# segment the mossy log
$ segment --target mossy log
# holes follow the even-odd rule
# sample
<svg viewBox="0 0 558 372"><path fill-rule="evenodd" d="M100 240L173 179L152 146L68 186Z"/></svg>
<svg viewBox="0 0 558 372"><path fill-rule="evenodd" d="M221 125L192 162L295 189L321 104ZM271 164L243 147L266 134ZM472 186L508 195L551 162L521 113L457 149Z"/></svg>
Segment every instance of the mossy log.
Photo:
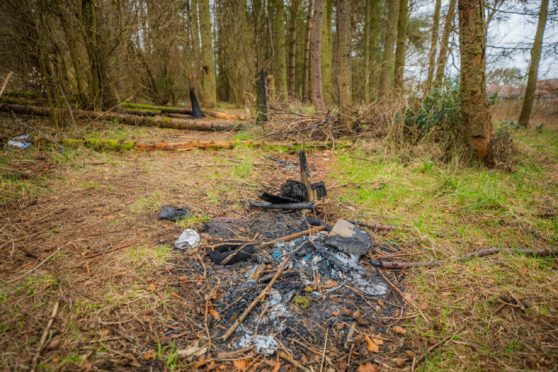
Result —
<svg viewBox="0 0 558 372"><path fill-rule="evenodd" d="M164 106L151 105L125 102L121 104L121 111L126 113L133 114L148 115L146 116L174 114L193 116L192 110L180 107ZM245 120L247 119L246 115L234 113L228 113L212 110L203 110L204 116L218 119L229 120Z"/></svg>
<svg viewBox="0 0 558 372"><path fill-rule="evenodd" d="M240 122L226 120L196 119L181 119L158 116L149 116L133 115L114 112L108 112L73 110L72 113L74 117L86 119L116 120L124 124L144 126L152 126L164 128L169 128L200 131L224 131L237 130L241 128ZM49 109L44 107L27 105L8 104L4 103L0 105L0 111L15 112L13 113L46 116L50 115Z"/></svg>

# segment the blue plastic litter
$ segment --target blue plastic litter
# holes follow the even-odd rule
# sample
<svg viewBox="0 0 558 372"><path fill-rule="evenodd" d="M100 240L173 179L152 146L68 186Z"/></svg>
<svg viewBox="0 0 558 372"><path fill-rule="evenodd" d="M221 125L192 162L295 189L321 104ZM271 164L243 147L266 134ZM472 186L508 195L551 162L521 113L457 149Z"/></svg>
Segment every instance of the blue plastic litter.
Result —
<svg viewBox="0 0 558 372"><path fill-rule="evenodd" d="M13 138L7 142L8 145L22 149L26 149L30 147L32 143L28 142L31 138L31 134L24 134Z"/></svg>
<svg viewBox="0 0 558 372"><path fill-rule="evenodd" d="M30 147L31 145L31 144L27 142L23 142L11 140L7 142L8 145L22 149L26 149Z"/></svg>
<svg viewBox="0 0 558 372"><path fill-rule="evenodd" d="M272 253L272 257L277 261L280 261L280 257L282 256L282 253L280 249L279 248L275 248Z"/></svg>

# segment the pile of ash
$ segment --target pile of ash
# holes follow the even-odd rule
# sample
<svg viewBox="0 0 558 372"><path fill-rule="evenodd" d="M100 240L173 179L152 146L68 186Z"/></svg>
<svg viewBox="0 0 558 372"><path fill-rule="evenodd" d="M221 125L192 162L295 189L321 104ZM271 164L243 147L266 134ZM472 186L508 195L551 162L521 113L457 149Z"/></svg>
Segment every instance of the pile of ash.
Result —
<svg viewBox="0 0 558 372"><path fill-rule="evenodd" d="M272 355L282 347L288 347L292 352L304 352L296 340L318 345L322 345L327 327L331 344L337 343L340 348L349 346L353 337L360 332L365 334L380 324L376 319L393 315L394 308L383 303L389 292L389 287L374 267L365 264L365 260L360 258L372 247L370 236L366 232L343 220L339 220L332 228L289 241L278 240L275 244L261 245L240 241L230 241L239 235L234 232L233 226L249 226L250 232L271 239L309 229L312 221L304 220L298 213L284 213L264 212L250 221L233 221L215 220L206 224L204 231L217 239L224 237L215 235L219 231L226 231L226 241L215 245L207 254L215 264L210 270L210 275L218 275L221 295L212 303L219 316L219 320L213 319L210 325L213 340L226 350L235 350L251 347L263 355ZM288 263L263 300L257 303L227 341L221 337L267 286L277 270L273 268L280 265L288 258ZM226 244L228 249L219 251ZM219 228L224 223L227 227Z"/></svg>

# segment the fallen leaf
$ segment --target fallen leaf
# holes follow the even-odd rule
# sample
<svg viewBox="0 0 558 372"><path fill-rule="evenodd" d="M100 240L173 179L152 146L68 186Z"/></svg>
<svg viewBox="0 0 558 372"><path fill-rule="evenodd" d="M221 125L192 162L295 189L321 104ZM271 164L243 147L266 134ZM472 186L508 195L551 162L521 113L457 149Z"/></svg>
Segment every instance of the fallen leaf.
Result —
<svg viewBox="0 0 558 372"><path fill-rule="evenodd" d="M210 308L209 311L209 312L214 319L218 321L221 319L220 315L214 308Z"/></svg>
<svg viewBox="0 0 558 372"><path fill-rule="evenodd" d="M198 345L199 344L195 343L184 349L177 350L177 354L181 357L187 358L196 357L203 355L207 350L207 346L203 347L198 346Z"/></svg>
<svg viewBox="0 0 558 372"><path fill-rule="evenodd" d="M280 370L281 366L281 364L279 360L276 360L273 368L272 372L278 372Z"/></svg>
<svg viewBox="0 0 558 372"><path fill-rule="evenodd" d="M155 359L156 355L156 352L154 350L150 350L143 353L142 354L142 358L147 361Z"/></svg>
<svg viewBox="0 0 558 372"><path fill-rule="evenodd" d="M93 364L89 361L86 361L81 364L81 371L84 372L88 372L93 368Z"/></svg>
<svg viewBox="0 0 558 372"><path fill-rule="evenodd" d="M332 288L337 286L337 282L336 281L331 279L327 279L323 285L322 286L322 287L327 289Z"/></svg>
<svg viewBox="0 0 558 372"><path fill-rule="evenodd" d="M400 357L394 360L395 365L399 368L402 368L405 364L405 359Z"/></svg>
<svg viewBox="0 0 558 372"><path fill-rule="evenodd" d="M259 265L251 276L252 279L257 280L261 275L261 274L265 268L265 265L261 264L263 265Z"/></svg>
<svg viewBox="0 0 558 372"><path fill-rule="evenodd" d="M384 343L385 342L381 339L376 337L372 337L372 341L376 344L379 345L383 345Z"/></svg>
<svg viewBox="0 0 558 372"><path fill-rule="evenodd" d="M202 355L195 364L195 368L198 369L205 365L207 362L204 355Z"/></svg>
<svg viewBox="0 0 558 372"><path fill-rule="evenodd" d="M155 292L157 289L157 287L155 283L150 283L148 286L148 290L152 292Z"/></svg>
<svg viewBox="0 0 558 372"><path fill-rule="evenodd" d="M248 365L248 361L245 359L234 360L233 364L235 368L241 371L245 371L247 369Z"/></svg>
<svg viewBox="0 0 558 372"><path fill-rule="evenodd" d="M359 310L355 310L352 314L352 316L354 319L358 319L361 318L362 315L360 311Z"/></svg>
<svg viewBox="0 0 558 372"><path fill-rule="evenodd" d="M369 338L371 337L366 336L367 345L367 349L369 352L378 353L380 350L379 346L371 339Z"/></svg>
<svg viewBox="0 0 558 372"><path fill-rule="evenodd" d="M338 317L340 314L340 312L336 310L337 311L334 311L330 314L334 317Z"/></svg>
<svg viewBox="0 0 558 372"><path fill-rule="evenodd" d="M374 365L368 362L363 364L358 367L357 372L377 372L379 371L377 367Z"/></svg>
<svg viewBox="0 0 558 372"><path fill-rule="evenodd" d="M391 328L392 332L399 335L405 335L407 331L403 328L399 326L395 326Z"/></svg>

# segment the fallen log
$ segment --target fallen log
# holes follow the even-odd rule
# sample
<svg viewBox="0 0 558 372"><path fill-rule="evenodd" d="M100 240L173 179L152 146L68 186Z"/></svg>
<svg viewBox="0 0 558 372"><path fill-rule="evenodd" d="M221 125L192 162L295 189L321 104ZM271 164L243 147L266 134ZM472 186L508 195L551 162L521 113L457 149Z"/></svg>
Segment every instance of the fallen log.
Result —
<svg viewBox="0 0 558 372"><path fill-rule="evenodd" d="M197 149L231 149L235 147L238 143L233 141L221 141L202 140L198 141L182 142L173 143L165 142L161 142L153 144L136 143L133 148L140 151L186 151Z"/></svg>
<svg viewBox="0 0 558 372"><path fill-rule="evenodd" d="M180 119L157 116L146 116L126 114L115 112L105 112L76 110L72 110L73 117L88 119L117 120L123 124L145 126L152 126L164 128L169 128L202 131L226 131L237 130L241 128L240 123L232 121L223 120L193 119ZM11 104L3 103L0 106L0 111L12 112L22 114L45 116L49 116L51 111L47 108L38 106Z"/></svg>
<svg viewBox="0 0 558 372"><path fill-rule="evenodd" d="M399 270L422 267L428 268L442 266L454 262L463 262L476 257L484 257L501 253L506 253L519 255L523 255L529 257L558 257L558 250L547 250L541 251L525 249L512 249L492 248L488 248L472 252L456 257L445 260L424 261L414 262L396 262L376 260L370 260L370 263L374 266L379 268L395 270Z"/></svg>

